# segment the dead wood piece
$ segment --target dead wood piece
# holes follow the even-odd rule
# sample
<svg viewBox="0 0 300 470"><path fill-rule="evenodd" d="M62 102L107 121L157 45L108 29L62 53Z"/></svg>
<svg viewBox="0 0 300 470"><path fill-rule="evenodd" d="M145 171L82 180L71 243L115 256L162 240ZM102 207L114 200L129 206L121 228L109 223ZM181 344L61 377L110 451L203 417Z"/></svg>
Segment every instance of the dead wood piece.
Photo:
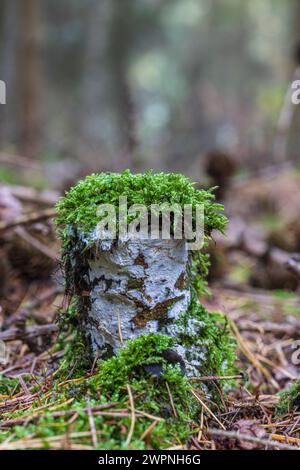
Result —
<svg viewBox="0 0 300 470"><path fill-rule="evenodd" d="M30 303L22 305L16 312L6 318L3 323L2 328L4 330L21 321L21 322L28 318L32 318L38 323L45 324L46 318L40 314L33 311L35 309L41 306L44 302L51 301L59 294L63 292L62 288L58 286L55 286L48 289L36 298L31 301Z"/></svg>
<svg viewBox="0 0 300 470"><path fill-rule="evenodd" d="M23 228L25 227L17 226L15 229L15 233L21 238L31 245L32 246L38 251L39 251L44 255L52 260L56 261L57 259L57 254L47 246L36 238L31 235Z"/></svg>
<svg viewBox="0 0 300 470"><path fill-rule="evenodd" d="M46 209L42 211L33 212L27 215L22 216L17 218L12 221L8 222L0 222L0 232L3 231L19 226L37 222L42 220L44 219L48 219L53 218L56 214L56 210L52 208L50 209Z"/></svg>
<svg viewBox="0 0 300 470"><path fill-rule="evenodd" d="M38 161L35 161L26 157L19 155L12 154L8 154L1 152L0 155L0 163L7 165L9 165L38 171L41 167Z"/></svg>
<svg viewBox="0 0 300 470"><path fill-rule="evenodd" d="M15 327L2 332L0 332L0 340L5 341L11 341L21 339L28 340L40 336L46 335L50 335L58 331L58 326L54 324L50 324L46 325L40 325L27 327L22 329Z"/></svg>
<svg viewBox="0 0 300 470"><path fill-rule="evenodd" d="M288 324L286 323L278 324L271 322L255 322L247 320L239 320L239 328L242 330L252 331L267 332L281 334L285 334L291 337L299 337L300 325L300 321L295 320L294 324Z"/></svg>
<svg viewBox="0 0 300 470"><path fill-rule="evenodd" d="M21 201L31 203L48 206L54 206L58 199L60 195L59 193L51 190L43 190L41 191L34 188L16 185L12 185L14 186L9 186L9 191L13 196Z"/></svg>
<svg viewBox="0 0 300 470"><path fill-rule="evenodd" d="M241 380L245 377L241 374L237 375L227 376L207 376L195 377L191 377L191 380L198 381L213 381L232 380Z"/></svg>
<svg viewBox="0 0 300 470"><path fill-rule="evenodd" d="M287 261L287 263L288 269L292 272L300 279L300 255L298 254L293 256Z"/></svg>
<svg viewBox="0 0 300 470"><path fill-rule="evenodd" d="M300 450L300 449L294 446L288 444L284 444L280 442L276 442L273 440L264 438L260 438L242 433L238 432L230 431L215 429L209 429L208 431L210 435L215 436L219 436L221 437L235 439L241 441L247 441L255 443L261 446L268 447L275 447L282 450Z"/></svg>

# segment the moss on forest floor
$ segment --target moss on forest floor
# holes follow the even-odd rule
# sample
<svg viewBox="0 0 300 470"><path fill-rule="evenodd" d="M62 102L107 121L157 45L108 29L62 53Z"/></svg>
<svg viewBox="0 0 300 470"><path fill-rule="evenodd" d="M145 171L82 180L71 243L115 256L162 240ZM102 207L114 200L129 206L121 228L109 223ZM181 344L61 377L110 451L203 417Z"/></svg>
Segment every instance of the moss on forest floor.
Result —
<svg viewBox="0 0 300 470"><path fill-rule="evenodd" d="M200 405L192 392L192 384L183 372L179 364L171 365L164 359L163 352L171 348L174 340L170 337L158 334L149 334L128 342L115 356L105 361L101 360L95 365L93 373L87 372L87 364L83 354L84 346L76 336L66 349L66 356L62 359L59 369L43 383L35 383L32 377L25 380L32 394L37 394L28 409L22 410L22 405L16 410L3 413L3 428L0 438L0 444L9 439L12 448L53 448L60 436L71 435L73 444L77 435L81 446L91 446L91 418L97 431L97 443L95 447L101 449L123 449L127 448L142 449L149 448L160 449L187 444L188 440L199 428ZM222 350L221 331L216 325L210 341L215 343L215 353L209 356L211 371L216 374L220 372L224 375L233 371L233 351L228 344L230 351L226 369L220 367L229 350ZM16 379L1 379L0 384L1 394L8 396L17 393L20 385ZM207 388L198 389L198 393L204 399ZM209 346L208 335L204 341ZM133 410L131 399L134 404Z"/></svg>
<svg viewBox="0 0 300 470"><path fill-rule="evenodd" d="M293 382L293 384L289 387L278 395L280 396L280 401L277 408L278 415L283 415L292 412L299 411L300 407L300 380Z"/></svg>
<svg viewBox="0 0 300 470"><path fill-rule="evenodd" d="M182 376L179 369L166 366L160 379L153 377L146 377L145 373L135 379L132 369L125 370L131 377L130 386L119 379L115 387L110 379L117 376L115 366L124 365L122 358L117 357L110 360L91 377L87 376L69 380L55 379L50 390L40 395L31 405L29 410L3 414L4 422L17 419L20 423L6 430L4 425L0 438L0 442L4 442L10 437L11 447L18 448L34 446L41 448L52 447L51 442L55 442L55 437L71 435L76 439L77 432L81 445L91 446L91 415L97 434L97 449L116 449L132 448L136 449L153 448L163 448L185 443L192 430L194 418L198 408L197 402L190 392L191 388L186 378ZM128 437L132 424L133 415L128 394L128 385L133 398L135 422L130 442ZM174 411L170 404L169 392L172 396ZM147 440L145 434L150 425L151 429ZM78 433L87 433L85 437ZM130 352L135 345L130 345ZM164 338L160 344L165 344ZM124 372L122 379L127 376ZM24 422L28 423L25 427Z"/></svg>

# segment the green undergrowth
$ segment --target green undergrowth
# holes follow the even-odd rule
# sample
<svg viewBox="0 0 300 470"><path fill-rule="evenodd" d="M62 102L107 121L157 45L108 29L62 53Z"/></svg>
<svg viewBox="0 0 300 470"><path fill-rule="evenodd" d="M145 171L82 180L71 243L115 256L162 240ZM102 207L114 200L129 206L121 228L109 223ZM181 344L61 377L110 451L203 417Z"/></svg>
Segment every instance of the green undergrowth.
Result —
<svg viewBox="0 0 300 470"><path fill-rule="evenodd" d="M20 386L20 383L18 379L12 378L2 377L4 376L0 375L0 395L10 396L17 392Z"/></svg>
<svg viewBox="0 0 300 470"><path fill-rule="evenodd" d="M204 398L207 391L189 380L178 365L172 365L165 360L162 353L174 347L174 339L168 336L153 333L130 340L113 358L98 361L92 375L89 371L88 359L84 357L84 344L76 334L66 347L66 353L52 379L45 390L32 404L29 410L3 413L2 420L21 419L29 422L26 426L19 424L1 432L0 443L10 437L12 445L21 448L26 439L29 444L32 439L39 439L39 448L51 448L55 436L74 436L71 442L91 447L91 435L75 438L77 433L90 433L90 424L87 408L93 409L105 404L115 404L110 408L103 410L114 414L126 409L128 416L103 416L94 411L93 416L95 427L99 434L96 449L161 449L187 444L189 438L198 431L200 410L198 401L192 393L192 388L197 388ZM209 326L209 336L202 323L203 337L199 339L199 344L205 344L210 352L213 344L216 353L208 355L207 370L216 374L233 373L233 346L222 342L222 320L218 317L219 324L215 323L216 317L212 315ZM132 420L129 390L133 397L136 420L132 437L128 443L128 436ZM4 379L2 391L11 394L17 384L16 379ZM188 317L182 318L183 341L192 341L188 334ZM146 368L150 365L160 366L160 374L153 373ZM230 349L227 365L224 370L224 358ZM204 312L202 306L198 313L200 323ZM145 431L155 422L153 429L144 437ZM32 385L28 376L26 380L28 387ZM39 386L35 385L33 391L39 391ZM37 414L32 422L28 418ZM76 411L77 415L75 420L71 419Z"/></svg>
<svg viewBox="0 0 300 470"><path fill-rule="evenodd" d="M279 394L280 398L280 401L277 407L277 414L282 415L295 411L299 411L300 407L300 380L293 383L290 387L283 391Z"/></svg>
<svg viewBox="0 0 300 470"><path fill-rule="evenodd" d="M198 302L194 295L188 310L182 313L177 323L177 336L180 342L187 350L187 360L192 363L195 360L201 364L200 375L209 375L224 376L233 375L236 371L235 365L236 355L236 342L230 331L226 316L219 312L209 312ZM219 391L215 388L215 384L212 382L206 385L206 390L217 402L219 397ZM226 389L232 383L223 382Z"/></svg>
<svg viewBox="0 0 300 470"><path fill-rule="evenodd" d="M178 366L170 366L159 354L173 343L171 338L157 334L150 334L128 342L115 357L105 361L99 361L96 371L92 376L88 375L68 380L63 362L53 381L50 394L46 392L33 402L31 409L2 415L4 420L22 418L26 420L36 412L39 417L25 426L20 425L14 426L8 430L3 430L0 436L1 443L11 436L17 447L20 439L41 439L41 448L51 448L51 438L69 433L89 432L90 424L87 409L110 403L116 404L106 411L118 413L128 409L127 417L101 416L94 412L93 417L96 428L99 432L97 449L117 449L132 448L136 449L153 448L167 448L174 445L184 445L196 426L199 411L198 403L191 392L191 386ZM127 441L132 419L128 385L133 398L136 421L131 441ZM145 365L156 362L162 366L162 373L159 377L151 375L144 369ZM80 438L80 444L91 446L91 436ZM68 425L71 410L78 413L76 420ZM144 433L153 422L157 422L149 435L142 439ZM173 407L170 401L170 393L173 401ZM58 409L61 414L54 416ZM138 412L147 413L142 415Z"/></svg>

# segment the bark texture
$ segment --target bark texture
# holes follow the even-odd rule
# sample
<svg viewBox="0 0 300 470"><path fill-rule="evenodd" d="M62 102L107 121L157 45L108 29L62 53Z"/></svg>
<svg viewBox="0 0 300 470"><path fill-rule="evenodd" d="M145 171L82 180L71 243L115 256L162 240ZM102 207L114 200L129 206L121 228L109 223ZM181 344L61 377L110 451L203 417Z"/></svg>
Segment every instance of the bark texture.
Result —
<svg viewBox="0 0 300 470"><path fill-rule="evenodd" d="M103 242L95 249L91 258L87 260L84 283L88 289L86 307L82 320L82 325L89 338L94 353L103 354L104 352L113 353L125 342L142 334L153 332L159 332L169 334L175 330L170 327L178 317L180 313L187 310L190 300L190 291L187 285L188 259L188 252L185 240L140 240L128 239L121 242Z"/></svg>

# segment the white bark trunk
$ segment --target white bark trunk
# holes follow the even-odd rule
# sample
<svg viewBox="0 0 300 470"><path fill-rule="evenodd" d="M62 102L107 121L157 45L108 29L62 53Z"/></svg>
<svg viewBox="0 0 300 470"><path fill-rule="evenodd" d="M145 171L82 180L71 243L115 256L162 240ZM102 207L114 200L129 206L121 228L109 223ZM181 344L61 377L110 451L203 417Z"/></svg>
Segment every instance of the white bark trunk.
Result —
<svg viewBox="0 0 300 470"><path fill-rule="evenodd" d="M172 329L166 328L172 325L180 313L187 310L190 300L190 291L187 286L188 252L185 240L139 240L129 239L117 244L112 242L102 242L95 252L93 259L88 260L88 270L86 282L90 287L88 307L84 317L84 328L90 339L93 352L102 354L106 351L113 354L125 342L129 339L152 332L158 332L169 334Z"/></svg>

